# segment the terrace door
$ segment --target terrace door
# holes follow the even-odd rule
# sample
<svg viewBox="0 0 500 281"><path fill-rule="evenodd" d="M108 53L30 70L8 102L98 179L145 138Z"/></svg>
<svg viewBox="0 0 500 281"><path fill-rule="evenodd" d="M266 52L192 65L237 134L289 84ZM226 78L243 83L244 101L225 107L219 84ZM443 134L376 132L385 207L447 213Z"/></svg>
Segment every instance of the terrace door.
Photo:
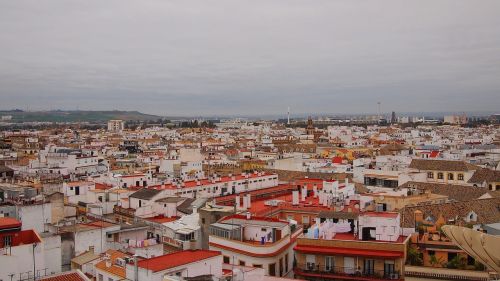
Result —
<svg viewBox="0 0 500 281"><path fill-rule="evenodd" d="M344 273L349 274L354 274L355 270L355 262L353 257L344 257Z"/></svg>

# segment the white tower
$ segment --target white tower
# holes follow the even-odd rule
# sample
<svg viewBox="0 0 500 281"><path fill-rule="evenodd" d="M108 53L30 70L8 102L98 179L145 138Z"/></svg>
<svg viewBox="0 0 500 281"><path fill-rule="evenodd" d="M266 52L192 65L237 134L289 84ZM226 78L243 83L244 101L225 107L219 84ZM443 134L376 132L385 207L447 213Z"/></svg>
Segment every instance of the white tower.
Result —
<svg viewBox="0 0 500 281"><path fill-rule="evenodd" d="M287 123L289 126L290 122L290 107L288 107L287 116Z"/></svg>

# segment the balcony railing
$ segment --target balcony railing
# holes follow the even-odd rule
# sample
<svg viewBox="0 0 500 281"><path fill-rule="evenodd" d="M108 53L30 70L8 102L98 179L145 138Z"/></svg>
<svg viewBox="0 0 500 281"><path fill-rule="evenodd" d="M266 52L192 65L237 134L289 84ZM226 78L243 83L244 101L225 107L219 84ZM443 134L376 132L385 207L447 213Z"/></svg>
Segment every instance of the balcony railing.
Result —
<svg viewBox="0 0 500 281"><path fill-rule="evenodd" d="M294 269L295 273L302 276L318 277L326 279L343 279L341 278L356 280L402 280L403 278L399 271L370 270L358 269L350 267L342 267L328 266L310 263L306 264L297 264Z"/></svg>

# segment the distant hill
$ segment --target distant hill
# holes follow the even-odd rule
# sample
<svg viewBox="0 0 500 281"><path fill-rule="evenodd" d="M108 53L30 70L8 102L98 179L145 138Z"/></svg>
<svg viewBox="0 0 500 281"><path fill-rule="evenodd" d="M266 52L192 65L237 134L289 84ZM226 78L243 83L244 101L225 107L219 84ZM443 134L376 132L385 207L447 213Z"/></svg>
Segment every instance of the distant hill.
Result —
<svg viewBox="0 0 500 281"><path fill-rule="evenodd" d="M61 110L49 111L31 111L11 110L9 111L0 111L0 116L10 115L13 119L8 122L68 122L105 122L112 119L131 120L156 120L162 117L159 116L146 114L135 111L65 111Z"/></svg>

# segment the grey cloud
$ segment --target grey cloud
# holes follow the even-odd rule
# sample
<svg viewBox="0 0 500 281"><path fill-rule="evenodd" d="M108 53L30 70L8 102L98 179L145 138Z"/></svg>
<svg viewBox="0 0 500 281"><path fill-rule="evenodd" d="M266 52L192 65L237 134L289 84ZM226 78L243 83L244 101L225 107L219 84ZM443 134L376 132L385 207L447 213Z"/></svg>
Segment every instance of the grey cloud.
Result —
<svg viewBox="0 0 500 281"><path fill-rule="evenodd" d="M495 0L469 1L462 0L420 1L330 1L269 0L245 1L220 0L188 1L157 0L143 1L75 1L57 0L35 1L0 1L0 94L3 108L64 109L127 109L159 114L270 114L284 112L289 104L294 112L362 113L374 111L376 101L381 101L387 111L462 111L495 110L499 109L500 69L500 2Z"/></svg>

